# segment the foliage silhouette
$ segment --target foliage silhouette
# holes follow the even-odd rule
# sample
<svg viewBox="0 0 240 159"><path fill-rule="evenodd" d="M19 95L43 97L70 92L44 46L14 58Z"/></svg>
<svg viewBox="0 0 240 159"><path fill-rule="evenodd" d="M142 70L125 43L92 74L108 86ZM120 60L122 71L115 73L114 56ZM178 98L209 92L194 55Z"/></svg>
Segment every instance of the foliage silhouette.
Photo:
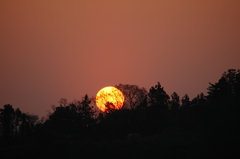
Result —
<svg viewBox="0 0 240 159"><path fill-rule="evenodd" d="M145 98L147 94L147 92L145 88L140 88L136 85L123 84L119 84L119 85L114 86L119 89L123 93L124 97L124 104L123 108L134 109L135 109L140 106L142 102L143 103Z"/></svg>
<svg viewBox="0 0 240 159"><path fill-rule="evenodd" d="M14 109L11 104L6 104L3 109L0 109L0 129L1 127L0 136L0 145L2 144L6 146L18 143L24 143L34 133L35 129L35 125L37 124L38 116L22 113L20 109L18 108L14 110Z"/></svg>
<svg viewBox="0 0 240 159"><path fill-rule="evenodd" d="M15 149L7 142L17 146L16 140L19 139L26 142L19 142L18 145L25 145L28 149L22 149L18 156L28 158L34 157L41 158L48 156L53 157L90 157L110 157L117 158L130 157L151 158L156 157L169 158L184 157L182 158L230 157L235 155L239 149L240 120L239 116L240 110L240 70L230 69L224 73L216 84L210 83L208 89L208 95L201 93L191 100L187 94L180 98L175 91L171 96L171 100L159 82L148 91L135 85L128 85L118 84L119 89L123 91L124 95L128 96L125 105L125 109L117 110L112 109L112 103L106 103L107 113L99 113L98 117L91 104L93 101L86 95L79 101L69 104L65 98L60 99L59 106L55 107L49 117L45 122L37 122L37 116L26 114L17 109L14 110L11 105L5 105L0 111L0 123L1 121L0 141L5 141L0 144L0 152L6 158L10 158L17 150L20 146Z"/></svg>
<svg viewBox="0 0 240 159"><path fill-rule="evenodd" d="M189 109L190 107L190 99L188 95L186 94L182 97L181 101L182 105L181 104L182 107L180 108Z"/></svg>
<svg viewBox="0 0 240 159"><path fill-rule="evenodd" d="M93 106L90 106L91 102L91 101L88 97L88 95L85 95L81 101L74 102L76 103L74 104L67 104L65 99L64 98L60 99L60 103L59 101L60 106L54 108L54 113L50 114L49 118L44 124L44 126L48 129L57 133L58 133L64 137L71 139L73 139L81 134L82 136L87 135L87 132L92 129L95 123L95 121L94 117L95 113L93 109Z"/></svg>
<svg viewBox="0 0 240 159"><path fill-rule="evenodd" d="M158 83L158 84L153 87L150 88L148 95L149 99L149 103L151 106L152 107L156 109L157 110L167 110L169 107L169 101L170 97L166 94L166 91L165 93L163 86L162 88L159 82Z"/></svg>
<svg viewBox="0 0 240 159"><path fill-rule="evenodd" d="M172 110L176 110L179 109L180 105L180 100L178 95L175 91L171 96L172 100L170 102L170 107Z"/></svg>

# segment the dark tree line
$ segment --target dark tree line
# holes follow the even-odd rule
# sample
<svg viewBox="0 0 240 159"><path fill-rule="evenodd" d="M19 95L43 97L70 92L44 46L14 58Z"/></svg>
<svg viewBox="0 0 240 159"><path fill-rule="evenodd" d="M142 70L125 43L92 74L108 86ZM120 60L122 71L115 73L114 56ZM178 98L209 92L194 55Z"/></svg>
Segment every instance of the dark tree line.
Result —
<svg viewBox="0 0 240 159"><path fill-rule="evenodd" d="M122 150L111 149L108 155L110 156L116 153L129 154L136 156L140 156L151 157L148 151L159 154L166 154L170 155L177 154L182 157L195 158L201 153L200 159L204 153L216 155L220 151L225 152L226 157L236 149L240 148L238 143L240 142L239 137L240 132L239 128L240 122L240 70L229 69L228 72L224 72L218 82L211 85L207 88L208 92L207 96L201 93L191 100L187 94L180 98L178 94L174 92L169 96L159 82L148 91L135 85L128 85L120 84L115 86L123 92L125 99L123 109L119 110L112 109L112 103L106 103L107 113L102 113L95 109L94 101L86 95L79 101L75 101L68 103L66 99L62 98L59 102L59 106L53 107L53 111L44 122L40 122L36 116L23 113L18 109L14 110L11 105L6 105L0 111L0 129L1 141L8 143L13 143L17 140L30 144L41 146L53 150L60 150L53 145L62 145L67 149L67 153L77 155L73 150L80 149L82 153L87 155L93 151L99 153L95 157L106 151L106 148L113 146L112 143L117 144ZM55 153L44 150L50 154ZM59 155L65 154L63 150ZM39 149L32 152L38 153ZM91 150L92 146L97 149ZM131 148L131 151L125 148Z"/></svg>
<svg viewBox="0 0 240 159"><path fill-rule="evenodd" d="M14 139L16 141L25 139L29 136L34 132L35 126L38 120L38 118L37 116L24 113L21 112L19 108L15 109L15 111L11 104L4 105L4 109L0 109L0 115L1 129L0 133L2 138L1 137L1 141L7 144L8 143L12 140Z"/></svg>

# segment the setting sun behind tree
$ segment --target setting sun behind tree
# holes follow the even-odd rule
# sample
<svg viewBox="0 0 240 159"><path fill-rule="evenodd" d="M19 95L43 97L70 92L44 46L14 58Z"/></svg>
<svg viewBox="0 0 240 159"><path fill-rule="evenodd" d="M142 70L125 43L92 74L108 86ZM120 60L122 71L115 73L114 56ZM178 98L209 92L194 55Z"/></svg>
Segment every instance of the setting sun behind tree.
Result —
<svg viewBox="0 0 240 159"><path fill-rule="evenodd" d="M121 109L123 105L124 101L124 97L121 91L118 89L114 87L110 86L102 88L97 94L96 97L96 103L99 109L104 112L110 112L109 109L116 110Z"/></svg>

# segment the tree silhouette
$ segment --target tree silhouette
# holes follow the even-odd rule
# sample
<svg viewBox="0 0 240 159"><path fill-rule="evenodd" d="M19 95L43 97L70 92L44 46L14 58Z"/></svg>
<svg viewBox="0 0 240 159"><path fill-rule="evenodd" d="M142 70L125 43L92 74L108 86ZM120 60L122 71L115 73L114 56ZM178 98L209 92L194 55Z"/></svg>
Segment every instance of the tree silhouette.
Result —
<svg viewBox="0 0 240 159"><path fill-rule="evenodd" d="M108 100L105 105L106 109L105 110L106 113L114 113L112 112L116 111L115 106L112 102L108 102Z"/></svg>
<svg viewBox="0 0 240 159"><path fill-rule="evenodd" d="M1 120L0 120L2 127L1 134L5 140L6 144L10 143L10 140L17 139L22 141L31 135L34 131L35 126L38 119L38 116L26 114L21 112L21 111L18 107L15 111L12 106L13 105L8 104L6 105L4 105L4 109L1 109L0 113Z"/></svg>
<svg viewBox="0 0 240 159"><path fill-rule="evenodd" d="M21 117L20 126L19 128L20 132L19 132L21 136L22 139L24 139L31 135L33 132L34 134L36 123L37 125L38 120L38 116L34 115L26 114L27 113L22 113Z"/></svg>
<svg viewBox="0 0 240 159"><path fill-rule="evenodd" d="M240 108L240 97L239 99L240 95L240 70L239 70L236 72L235 79L234 91L235 95L234 93L234 99L236 104L236 108L237 106L240 110L239 106Z"/></svg>
<svg viewBox="0 0 240 159"><path fill-rule="evenodd" d="M180 100L178 95L175 91L171 96L172 100L170 102L170 107L172 110L176 110L179 109L180 105Z"/></svg>
<svg viewBox="0 0 240 159"><path fill-rule="evenodd" d="M158 84L153 87L151 87L148 94L149 100L149 102L150 106L161 110L167 110L168 108L169 101L169 97L166 92L165 93L163 86L162 88L159 82L158 83Z"/></svg>
<svg viewBox="0 0 240 159"><path fill-rule="evenodd" d="M191 102L191 107L198 109L204 109L207 105L207 101L208 103L207 98L203 93L201 93L196 96L198 97L193 98Z"/></svg>
<svg viewBox="0 0 240 159"><path fill-rule="evenodd" d="M4 108L2 112L3 116L3 126L4 132L3 130L3 135L6 141L7 141L12 137L14 136L14 110L12 107L12 105L8 104L3 106L5 107Z"/></svg>
<svg viewBox="0 0 240 159"><path fill-rule="evenodd" d="M15 127L15 130L14 130L16 137L19 133L20 135L21 129L20 131L21 123L20 123L22 120L22 113L18 107L15 111L15 125L14 123Z"/></svg>
<svg viewBox="0 0 240 159"><path fill-rule="evenodd" d="M57 132L62 133L70 137L76 134L81 134L87 131L92 128L95 122L94 116L95 112L93 110L93 106L90 106L91 101L88 97L88 95L85 95L83 99L80 101L75 102L75 104L73 104L65 105L67 100L63 100L65 104L58 103L61 105L59 106L54 108L54 112L49 116L49 120L46 121L45 124L48 128L52 130Z"/></svg>
<svg viewBox="0 0 240 159"><path fill-rule="evenodd" d="M95 121L94 117L96 112L93 110L93 106L90 106L91 102L92 102L89 98L87 94L86 94L82 100L81 103L80 107L79 105L80 112L82 115L82 119L83 125L84 127L88 127L92 126L95 122Z"/></svg>
<svg viewBox="0 0 240 159"><path fill-rule="evenodd" d="M116 87L122 91L126 99L125 109L116 110L114 104L106 101L106 113L99 113L98 119L92 105L92 101L86 94L81 100L69 103L66 98L61 98L59 102L59 106L53 108L53 112L49 115L49 119L36 125L38 118L37 116L24 113L18 108L14 110L11 104L4 105L3 109L0 109L0 153L3 158L31 158L35 157L42 158L47 156L54 157L58 157L67 156L71 158L80 156L88 158L91 153L91 157L110 157L114 158L135 157L153 158L157 156L164 158L172 157L191 158L201 158L215 156L221 156L226 158L238 153L239 149L238 145L240 141L239 137L240 131L239 127L240 121L239 115L240 111L240 70L230 69L226 72L224 72L218 82L207 87L208 95L201 93L191 100L187 94L182 97L180 107L180 96L174 91L170 99L159 82L148 91L135 85L126 85L120 84Z"/></svg>
<svg viewBox="0 0 240 159"><path fill-rule="evenodd" d="M209 103L210 109L215 118L213 120L215 124L215 130L222 130L219 134L222 138L225 137L225 134L230 134L229 136L235 137L234 133L240 133L240 130L238 126L240 123L239 113L240 111L239 95L240 87L239 88L240 82L239 78L240 74L240 70L236 71L235 69L229 69L228 72L224 72L222 76L216 84L208 83L211 85L207 88L208 90L208 94L207 98Z"/></svg>
<svg viewBox="0 0 240 159"><path fill-rule="evenodd" d="M0 137L4 136L3 135L3 129L4 131L3 126L3 112L2 114L3 110L4 109L0 108Z"/></svg>
<svg viewBox="0 0 240 159"><path fill-rule="evenodd" d="M208 95L207 97L212 106L217 106L223 108L221 109L225 109L224 107L225 105L229 105L228 108L231 108L236 107L233 109L239 109L240 99L239 101L240 89L240 70L236 71L235 69L229 69L228 72L224 72L222 76L216 84L208 83L211 85L207 88L208 90Z"/></svg>
<svg viewBox="0 0 240 159"><path fill-rule="evenodd" d="M123 93L124 97L124 107L127 108L132 109L136 109L139 105L143 103L147 94L147 92L145 88L140 88L136 85L123 84L119 84L119 85L114 86L119 89Z"/></svg>
<svg viewBox="0 0 240 159"><path fill-rule="evenodd" d="M181 107L185 109L189 109L190 107L190 99L188 95L186 94L182 97L181 101L182 103Z"/></svg>
<svg viewBox="0 0 240 159"><path fill-rule="evenodd" d="M59 103L60 106L67 106L68 102L69 101L65 98L61 98L58 103Z"/></svg>
<svg viewBox="0 0 240 159"><path fill-rule="evenodd" d="M49 120L48 120L45 122L47 126L51 129L60 133L63 133L69 135L70 133L79 132L83 125L82 120L82 115L83 114L79 113L78 108L73 104L69 104L71 105L65 106L66 107L60 106L56 107L54 112L49 116Z"/></svg>

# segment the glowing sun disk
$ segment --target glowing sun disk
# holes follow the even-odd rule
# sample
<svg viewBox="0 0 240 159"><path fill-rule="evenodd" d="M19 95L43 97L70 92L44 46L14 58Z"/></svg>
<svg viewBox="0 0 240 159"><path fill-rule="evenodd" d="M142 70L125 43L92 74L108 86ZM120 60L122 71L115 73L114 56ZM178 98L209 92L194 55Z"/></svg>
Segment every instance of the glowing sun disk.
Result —
<svg viewBox="0 0 240 159"><path fill-rule="evenodd" d="M124 99L124 97L121 91L118 89L114 87L110 86L102 88L97 94L96 97L96 103L99 109L104 112L108 112L110 111L109 109L115 110L117 109L121 109L123 105Z"/></svg>

